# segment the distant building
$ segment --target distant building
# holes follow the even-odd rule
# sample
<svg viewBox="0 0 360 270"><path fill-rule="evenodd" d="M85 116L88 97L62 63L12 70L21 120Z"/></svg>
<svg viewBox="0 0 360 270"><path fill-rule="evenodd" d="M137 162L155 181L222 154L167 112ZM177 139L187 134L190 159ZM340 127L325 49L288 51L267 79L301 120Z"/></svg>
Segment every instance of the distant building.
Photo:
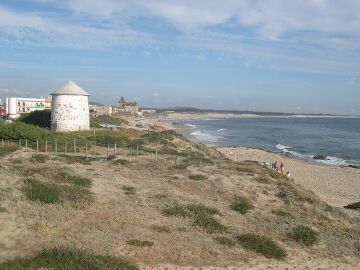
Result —
<svg viewBox="0 0 360 270"><path fill-rule="evenodd" d="M47 110L51 110L52 100L52 96L49 96L45 98L45 109Z"/></svg>
<svg viewBox="0 0 360 270"><path fill-rule="evenodd" d="M139 106L137 102L126 102L124 98L125 97L121 97L120 101L119 102L119 113L123 113L132 115L133 116L138 116L139 112Z"/></svg>
<svg viewBox="0 0 360 270"><path fill-rule="evenodd" d="M22 114L26 114L35 111L40 110L44 110L45 108L45 99L43 98L33 98L11 97L7 97L6 100L6 114L9 119L14 119L19 118Z"/></svg>
<svg viewBox="0 0 360 270"><path fill-rule="evenodd" d="M142 109L142 115L145 116L149 116L156 113L156 110L154 109Z"/></svg>
<svg viewBox="0 0 360 270"><path fill-rule="evenodd" d="M4 117L6 114L6 109L4 104L0 98L0 117Z"/></svg>
<svg viewBox="0 0 360 270"><path fill-rule="evenodd" d="M89 106L90 114L91 116L95 116L106 115L111 116L113 113L113 106L109 105L102 105L94 104L90 104Z"/></svg>
<svg viewBox="0 0 360 270"><path fill-rule="evenodd" d="M90 130L89 107L89 94L74 82L70 81L52 93L51 126L51 130L59 132L64 132L82 130Z"/></svg>

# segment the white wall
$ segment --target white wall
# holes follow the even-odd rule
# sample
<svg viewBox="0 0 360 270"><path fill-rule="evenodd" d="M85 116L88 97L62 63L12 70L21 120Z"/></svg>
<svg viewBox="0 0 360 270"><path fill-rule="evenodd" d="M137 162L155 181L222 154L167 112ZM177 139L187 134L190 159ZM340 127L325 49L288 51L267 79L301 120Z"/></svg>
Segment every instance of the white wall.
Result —
<svg viewBox="0 0 360 270"><path fill-rule="evenodd" d="M90 128L89 111L88 96L70 95L54 95L52 100L51 121L51 129L54 131L65 132L70 131L85 130L89 130Z"/></svg>

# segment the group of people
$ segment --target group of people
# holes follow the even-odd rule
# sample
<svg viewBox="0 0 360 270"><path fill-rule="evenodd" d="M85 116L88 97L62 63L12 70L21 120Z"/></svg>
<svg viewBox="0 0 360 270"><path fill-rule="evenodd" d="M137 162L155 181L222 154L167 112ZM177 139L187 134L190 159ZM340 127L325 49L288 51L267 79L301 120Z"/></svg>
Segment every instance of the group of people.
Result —
<svg viewBox="0 0 360 270"><path fill-rule="evenodd" d="M273 163L272 164L272 170L279 172L281 172L283 175L285 170L285 165L283 161L280 162L280 164L277 160ZM287 170L286 175L289 179L290 177L290 172L288 171Z"/></svg>

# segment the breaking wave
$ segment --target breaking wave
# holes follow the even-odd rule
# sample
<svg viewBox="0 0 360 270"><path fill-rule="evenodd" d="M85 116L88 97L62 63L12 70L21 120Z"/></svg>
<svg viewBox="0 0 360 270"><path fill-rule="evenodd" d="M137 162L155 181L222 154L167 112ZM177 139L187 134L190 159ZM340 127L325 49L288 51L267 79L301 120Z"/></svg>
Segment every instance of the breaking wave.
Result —
<svg viewBox="0 0 360 270"><path fill-rule="evenodd" d="M199 130L197 130L190 133L190 135L194 137L199 141L206 142L216 142L222 137L214 135L213 135L209 133L204 132Z"/></svg>

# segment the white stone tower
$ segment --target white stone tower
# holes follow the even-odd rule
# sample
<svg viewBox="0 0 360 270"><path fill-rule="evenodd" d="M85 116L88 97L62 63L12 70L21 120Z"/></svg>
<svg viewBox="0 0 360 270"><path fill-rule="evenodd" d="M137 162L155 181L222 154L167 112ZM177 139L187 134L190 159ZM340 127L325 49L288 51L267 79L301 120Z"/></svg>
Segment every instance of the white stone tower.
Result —
<svg viewBox="0 0 360 270"><path fill-rule="evenodd" d="M51 120L51 127L52 131L61 132L65 132L83 130L90 130L89 107L89 94L84 90L72 81L70 81L52 93Z"/></svg>

